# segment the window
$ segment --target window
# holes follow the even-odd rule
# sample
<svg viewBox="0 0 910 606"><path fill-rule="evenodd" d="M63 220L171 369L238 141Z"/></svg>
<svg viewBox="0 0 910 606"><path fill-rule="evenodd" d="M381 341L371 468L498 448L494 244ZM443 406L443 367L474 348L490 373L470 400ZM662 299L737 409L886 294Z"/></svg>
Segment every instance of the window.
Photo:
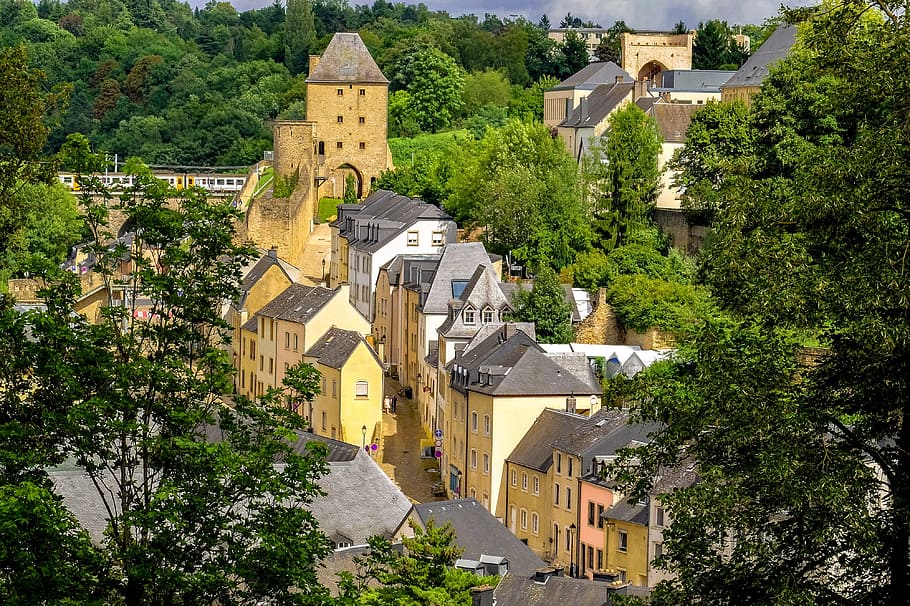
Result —
<svg viewBox="0 0 910 606"><path fill-rule="evenodd" d="M482 320L483 324L488 324L493 322L494 315L494 311L490 308L483 309Z"/></svg>
<svg viewBox="0 0 910 606"><path fill-rule="evenodd" d="M343 142L339 141L337 142L336 143L336 149L342 149L343 147Z"/></svg>
<svg viewBox="0 0 910 606"><path fill-rule="evenodd" d="M470 490L470 494L471 498L475 498L476 500L476 489L472 487Z"/></svg>
<svg viewBox="0 0 910 606"><path fill-rule="evenodd" d="M491 420L489 415L484 415L484 431L485 435L490 435L491 433Z"/></svg>
<svg viewBox="0 0 910 606"><path fill-rule="evenodd" d="M536 535L539 533L539 515L534 511L531 515L531 525L532 533Z"/></svg>
<svg viewBox="0 0 910 606"><path fill-rule="evenodd" d="M490 470L490 465L489 454L485 453L483 455L483 473L485 474L489 474Z"/></svg>
<svg viewBox="0 0 910 606"><path fill-rule="evenodd" d="M539 477L535 476L533 480L533 494L535 495L539 495L540 482Z"/></svg>
<svg viewBox="0 0 910 606"><path fill-rule="evenodd" d="M554 487L554 504L558 506L560 503L560 488L559 484L555 484Z"/></svg>
<svg viewBox="0 0 910 606"><path fill-rule="evenodd" d="M595 503L588 501L588 526L595 526Z"/></svg>
<svg viewBox="0 0 910 606"><path fill-rule="evenodd" d="M285 336L285 349L289 349L290 347L290 333L286 331Z"/></svg>
<svg viewBox="0 0 910 606"><path fill-rule="evenodd" d="M520 525L523 530L527 530L528 514L527 509L520 509Z"/></svg>
<svg viewBox="0 0 910 606"><path fill-rule="evenodd" d="M597 569L599 570L603 570L603 550L599 549L597 551Z"/></svg>
<svg viewBox="0 0 910 606"><path fill-rule="evenodd" d="M471 416L471 426L472 432L476 433L478 430L478 414L476 411L472 411Z"/></svg>
<svg viewBox="0 0 910 606"><path fill-rule="evenodd" d="M332 398L336 398L337 396L337 384L335 379L333 379L332 382Z"/></svg>
<svg viewBox="0 0 910 606"><path fill-rule="evenodd" d="M472 469L476 469L477 465L477 453L476 449L471 449L470 456L470 461L471 467Z"/></svg>
<svg viewBox="0 0 910 606"><path fill-rule="evenodd" d="M364 380L356 381L355 388L355 397L360 398L367 398L369 394L368 386L368 382Z"/></svg>
<svg viewBox="0 0 910 606"><path fill-rule="evenodd" d="M340 116L337 116L337 123L343 123L344 120L342 115L338 115Z"/></svg>
<svg viewBox="0 0 910 606"><path fill-rule="evenodd" d="M327 380L325 376L322 376L322 380L321 391L322 394L325 394L327 390Z"/></svg>
<svg viewBox="0 0 910 606"><path fill-rule="evenodd" d="M556 466L555 472L558 474L562 473L561 472L561 453L556 453L556 461L555 468Z"/></svg>
<svg viewBox="0 0 910 606"><path fill-rule="evenodd" d="M359 88L359 96L365 96L366 94L366 89L361 88L360 90Z"/></svg>
<svg viewBox="0 0 910 606"><path fill-rule="evenodd" d="M467 325L475 325L475 310L471 308L466 308L463 313L464 323Z"/></svg>
<svg viewBox="0 0 910 606"><path fill-rule="evenodd" d="M262 355L260 355L260 359L259 370L262 371L264 370L264 356Z"/></svg>
<svg viewBox="0 0 910 606"><path fill-rule="evenodd" d="M571 487L566 486L566 509L571 511L572 507L572 498Z"/></svg>
<svg viewBox="0 0 910 606"><path fill-rule="evenodd" d="M599 504L597 507L597 528L603 528L604 524L603 518L604 506Z"/></svg>
<svg viewBox="0 0 910 606"><path fill-rule="evenodd" d="M440 231L433 231L432 234L432 246L436 247L437 246L442 246L444 243L444 232Z"/></svg>
<svg viewBox="0 0 910 606"><path fill-rule="evenodd" d="M567 462L568 466L567 475L571 478L573 474L573 457L569 456Z"/></svg>
<svg viewBox="0 0 910 606"><path fill-rule="evenodd" d="M565 541L565 549L567 552L571 551L572 547L572 534L571 529L567 529L565 536L566 540Z"/></svg>
<svg viewBox="0 0 910 606"><path fill-rule="evenodd" d="M270 357L269 360L269 373L270 375L273 374L274 370L274 362L273 358Z"/></svg>
<svg viewBox="0 0 910 606"><path fill-rule="evenodd" d="M293 338L293 349L294 351L298 351L298 335L294 333Z"/></svg>
<svg viewBox="0 0 910 606"><path fill-rule="evenodd" d="M664 527L664 508L660 507L655 507L655 519L656 517L655 525L658 527Z"/></svg>
<svg viewBox="0 0 910 606"><path fill-rule="evenodd" d="M483 506L485 509L489 510L489 496L485 491L482 496L482 500Z"/></svg>
<svg viewBox="0 0 910 606"><path fill-rule="evenodd" d="M528 487L528 474L523 472L522 477L522 490L527 493Z"/></svg>
<svg viewBox="0 0 910 606"><path fill-rule="evenodd" d="M360 116L358 120L359 120L359 124L365 124L365 117L361 116Z"/></svg>
<svg viewBox="0 0 910 606"><path fill-rule="evenodd" d="M327 426L327 413L323 411L321 414L321 419L322 423L321 423L323 431L324 430L326 430Z"/></svg>
<svg viewBox="0 0 910 606"><path fill-rule="evenodd" d="M588 546L587 549L587 558L589 567L593 568L594 566L594 550L593 546Z"/></svg>
<svg viewBox="0 0 910 606"><path fill-rule="evenodd" d="M662 557L662 543L658 542L656 542L655 541L653 550L655 559L658 558Z"/></svg>
<svg viewBox="0 0 910 606"><path fill-rule="evenodd" d="M338 88L337 91L337 95L339 96L343 96L344 92L343 88Z"/></svg>
<svg viewBox="0 0 910 606"><path fill-rule="evenodd" d="M626 552L628 547L628 537L627 532L623 530L618 530L618 545L617 549L622 552Z"/></svg>
<svg viewBox="0 0 910 606"><path fill-rule="evenodd" d="M407 246L419 246L419 233L416 231L408 231L407 234Z"/></svg>
<svg viewBox="0 0 910 606"><path fill-rule="evenodd" d="M513 486L517 486L517 472L513 469L511 472L511 485Z"/></svg>
<svg viewBox="0 0 910 606"><path fill-rule="evenodd" d="M364 142L359 142L359 149L361 150L365 150L366 148L366 143Z"/></svg>

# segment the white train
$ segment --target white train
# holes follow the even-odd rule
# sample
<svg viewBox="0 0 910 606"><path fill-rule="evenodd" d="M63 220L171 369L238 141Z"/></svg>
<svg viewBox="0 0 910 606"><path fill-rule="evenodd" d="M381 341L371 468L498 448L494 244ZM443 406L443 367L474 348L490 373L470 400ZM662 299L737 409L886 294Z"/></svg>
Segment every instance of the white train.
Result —
<svg viewBox="0 0 910 606"><path fill-rule="evenodd" d="M246 176L241 174L219 173L161 173L155 172L155 176L177 190L198 186L213 194L230 194L240 191L246 181ZM133 186L133 176L122 173L105 173L92 176L116 193ZM60 172L58 176L59 181L72 191L78 191L83 188L79 181L80 176L73 173Z"/></svg>

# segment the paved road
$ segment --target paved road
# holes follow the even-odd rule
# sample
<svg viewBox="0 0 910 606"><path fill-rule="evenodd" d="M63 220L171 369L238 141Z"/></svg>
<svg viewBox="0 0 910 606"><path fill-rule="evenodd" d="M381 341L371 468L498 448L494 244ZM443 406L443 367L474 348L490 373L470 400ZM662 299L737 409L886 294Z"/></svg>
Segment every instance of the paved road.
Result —
<svg viewBox="0 0 910 606"><path fill-rule="evenodd" d="M384 446L381 467L414 503L421 503L440 499L432 496L431 486L439 480L439 473L426 471L439 469L436 460L420 458L420 442L423 432L419 419L416 403L398 395L397 414L383 413ZM386 378L386 393L390 395L395 394L399 388L398 382Z"/></svg>
<svg viewBox="0 0 910 606"><path fill-rule="evenodd" d="M318 284L322 282L323 270L322 260L325 261L325 273L327 277L329 270L331 247L331 230L328 223L322 223L315 226L313 232L309 234L306 245L299 261L299 266L303 283Z"/></svg>

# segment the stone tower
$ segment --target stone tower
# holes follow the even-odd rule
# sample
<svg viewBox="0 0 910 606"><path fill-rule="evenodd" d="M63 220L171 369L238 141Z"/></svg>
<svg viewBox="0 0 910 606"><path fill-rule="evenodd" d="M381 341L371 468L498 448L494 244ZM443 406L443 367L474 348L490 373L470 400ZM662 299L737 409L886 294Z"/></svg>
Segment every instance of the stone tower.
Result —
<svg viewBox="0 0 910 606"><path fill-rule="evenodd" d="M317 167L315 174L317 197L343 197L346 174L352 174L356 177L358 199L368 194L373 181L385 170L391 168L391 157L387 141L388 131L388 82L357 33L336 33L322 56L311 56L309 76L307 80L307 121L316 124L315 152Z"/></svg>
<svg viewBox="0 0 910 606"><path fill-rule="evenodd" d="M673 69L684 70L691 70L694 32L679 34L656 32L627 33L621 33L621 54L622 68L637 80L649 80L656 86L662 86L662 72Z"/></svg>

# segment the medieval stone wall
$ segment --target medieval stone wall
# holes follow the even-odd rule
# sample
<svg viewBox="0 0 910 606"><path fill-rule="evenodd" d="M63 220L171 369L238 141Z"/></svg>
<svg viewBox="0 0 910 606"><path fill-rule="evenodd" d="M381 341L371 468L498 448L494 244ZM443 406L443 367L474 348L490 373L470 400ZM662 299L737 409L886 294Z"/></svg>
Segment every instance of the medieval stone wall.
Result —
<svg viewBox="0 0 910 606"><path fill-rule="evenodd" d="M648 68L648 64L659 64L661 71L673 69L690 70L692 65L692 53L694 38L694 32L682 34L658 33L627 33L621 34L621 52L622 68L637 80L652 77L652 70Z"/></svg>

